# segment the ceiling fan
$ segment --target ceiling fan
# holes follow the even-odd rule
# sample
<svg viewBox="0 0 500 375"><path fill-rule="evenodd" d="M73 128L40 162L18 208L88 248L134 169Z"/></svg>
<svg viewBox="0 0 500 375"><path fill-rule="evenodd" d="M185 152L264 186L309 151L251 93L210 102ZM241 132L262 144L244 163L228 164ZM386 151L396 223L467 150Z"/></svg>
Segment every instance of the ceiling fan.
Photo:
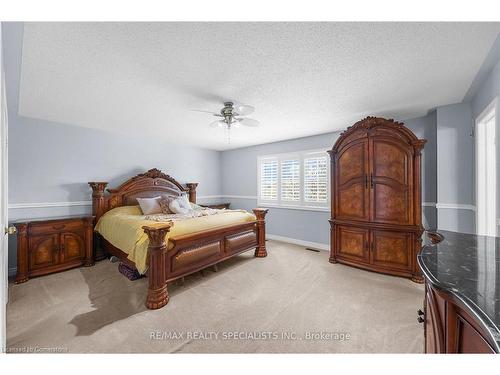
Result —
<svg viewBox="0 0 500 375"><path fill-rule="evenodd" d="M208 113L220 118L208 124L211 127L217 127L224 128L226 131L228 144L230 142L230 132L232 128L237 128L241 125L251 127L258 127L260 123L257 120L241 116L246 116L254 112L255 108L253 106L240 104L235 104L230 101L224 102L224 107L218 113L202 110L193 110L191 111Z"/></svg>

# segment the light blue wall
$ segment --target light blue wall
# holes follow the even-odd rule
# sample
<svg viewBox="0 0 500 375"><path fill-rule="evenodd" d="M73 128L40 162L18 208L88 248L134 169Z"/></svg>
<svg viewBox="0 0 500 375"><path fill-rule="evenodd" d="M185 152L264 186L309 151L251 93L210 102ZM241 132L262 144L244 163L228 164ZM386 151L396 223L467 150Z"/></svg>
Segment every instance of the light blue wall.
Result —
<svg viewBox="0 0 500 375"><path fill-rule="evenodd" d="M474 119L481 114L481 113L490 103L494 98L500 96L500 35L496 40L483 65L491 69L484 72L484 76L479 74L476 79L479 83L473 86L477 89L471 93L472 98L470 100L472 108L472 118Z"/></svg>
<svg viewBox="0 0 500 375"><path fill-rule="evenodd" d="M255 146L222 152L221 164L223 195L232 196L243 196L247 198L225 198L235 208L251 209L257 205L257 156L323 148L328 149L332 148L340 133L335 132L321 135ZM267 230L269 234L327 245L329 244L329 212L312 211L278 208L271 208L267 218ZM432 203L436 201L435 169L436 151L436 128L435 113L431 113L427 116L403 121L417 136L429 139L423 153L423 176L425 183L422 195L422 201ZM428 227L436 228L436 218L435 207L424 207L424 221Z"/></svg>
<svg viewBox="0 0 500 375"><path fill-rule="evenodd" d="M18 116L18 105L23 23L2 23L9 121L9 205L30 203L90 201L91 191L87 184L88 181L110 181L110 187L116 186L127 178L151 168L156 167L173 176L181 182L199 182L198 192L199 196L221 195L220 152L216 151L177 145L146 137L110 133L103 131ZM9 220L13 221L18 219L90 213L91 205L82 206L38 208L30 207L24 209L14 208L9 209ZM9 268L16 265L15 237L9 237Z"/></svg>
<svg viewBox="0 0 500 375"><path fill-rule="evenodd" d="M472 208L475 207L475 139L470 134L475 120L481 113L496 97L500 96L500 35L496 40L476 76L462 103L445 106L437 108L438 156L437 162L438 188L438 202L455 205L470 205L470 208L438 208L438 228L471 233L475 233L475 212ZM500 174L497 174L497 186L500 186ZM497 163L500 168L500 152L497 157ZM500 213L500 199L498 208Z"/></svg>
<svg viewBox="0 0 500 375"><path fill-rule="evenodd" d="M438 204L474 206L473 192L475 178L474 165L474 139L471 135L472 123L470 102L442 106L437 109L437 182ZM438 225L439 229L470 233L475 233L475 215L473 210L469 208L446 208L438 206Z"/></svg>
<svg viewBox="0 0 500 375"><path fill-rule="evenodd" d="M437 228L437 213L435 205L437 201L436 158L437 160L437 116L436 111L431 111L427 116L411 119L404 121L407 127L411 129L419 139L427 139L422 155L422 202L423 224L426 229L433 229Z"/></svg>

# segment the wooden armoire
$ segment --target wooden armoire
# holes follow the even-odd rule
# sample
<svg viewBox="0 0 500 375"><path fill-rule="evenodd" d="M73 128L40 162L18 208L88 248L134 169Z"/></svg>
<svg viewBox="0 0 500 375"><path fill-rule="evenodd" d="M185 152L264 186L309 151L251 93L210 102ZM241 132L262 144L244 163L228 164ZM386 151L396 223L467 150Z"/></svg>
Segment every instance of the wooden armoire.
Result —
<svg viewBox="0 0 500 375"><path fill-rule="evenodd" d="M407 277L416 282L424 282L417 264L416 257L421 248L421 238L423 231L421 213L421 152L426 141L418 138L402 123L378 117L367 117L350 127L342 133L329 153L331 158L331 243L330 262L346 264L373 271Z"/></svg>

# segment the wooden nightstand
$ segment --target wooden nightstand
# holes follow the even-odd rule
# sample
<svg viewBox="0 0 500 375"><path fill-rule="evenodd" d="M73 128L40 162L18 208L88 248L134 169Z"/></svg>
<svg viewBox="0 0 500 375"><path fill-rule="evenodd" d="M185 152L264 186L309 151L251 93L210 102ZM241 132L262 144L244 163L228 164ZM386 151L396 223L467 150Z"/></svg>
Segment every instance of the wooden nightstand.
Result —
<svg viewBox="0 0 500 375"><path fill-rule="evenodd" d="M14 223L17 229L17 270L16 283L26 282L29 278L52 273L84 265L89 266L94 265L93 248L93 216L80 217L50 218L52 219L38 219Z"/></svg>
<svg viewBox="0 0 500 375"><path fill-rule="evenodd" d="M229 209L230 205L230 203L218 203L216 204L210 204L202 205L200 206L214 209Z"/></svg>

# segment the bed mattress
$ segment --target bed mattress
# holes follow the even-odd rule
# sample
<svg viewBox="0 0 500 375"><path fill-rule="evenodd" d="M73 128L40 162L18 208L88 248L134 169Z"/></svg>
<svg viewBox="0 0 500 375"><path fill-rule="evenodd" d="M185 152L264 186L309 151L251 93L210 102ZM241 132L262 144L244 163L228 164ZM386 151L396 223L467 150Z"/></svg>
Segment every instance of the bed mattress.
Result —
<svg viewBox="0 0 500 375"><path fill-rule="evenodd" d="M147 258L149 241L147 236L143 231L142 226L160 226L169 220L169 215L164 215L160 217L161 218L143 215L139 206L125 206L115 208L105 213L98 222L94 230L113 245L128 255L128 259L135 263L137 270L143 275L147 270ZM174 223L169 232L166 239L216 228L254 221L256 220L255 215L243 210L215 210L218 211L210 215L191 218L180 218L172 215ZM169 242L169 250L174 246Z"/></svg>

